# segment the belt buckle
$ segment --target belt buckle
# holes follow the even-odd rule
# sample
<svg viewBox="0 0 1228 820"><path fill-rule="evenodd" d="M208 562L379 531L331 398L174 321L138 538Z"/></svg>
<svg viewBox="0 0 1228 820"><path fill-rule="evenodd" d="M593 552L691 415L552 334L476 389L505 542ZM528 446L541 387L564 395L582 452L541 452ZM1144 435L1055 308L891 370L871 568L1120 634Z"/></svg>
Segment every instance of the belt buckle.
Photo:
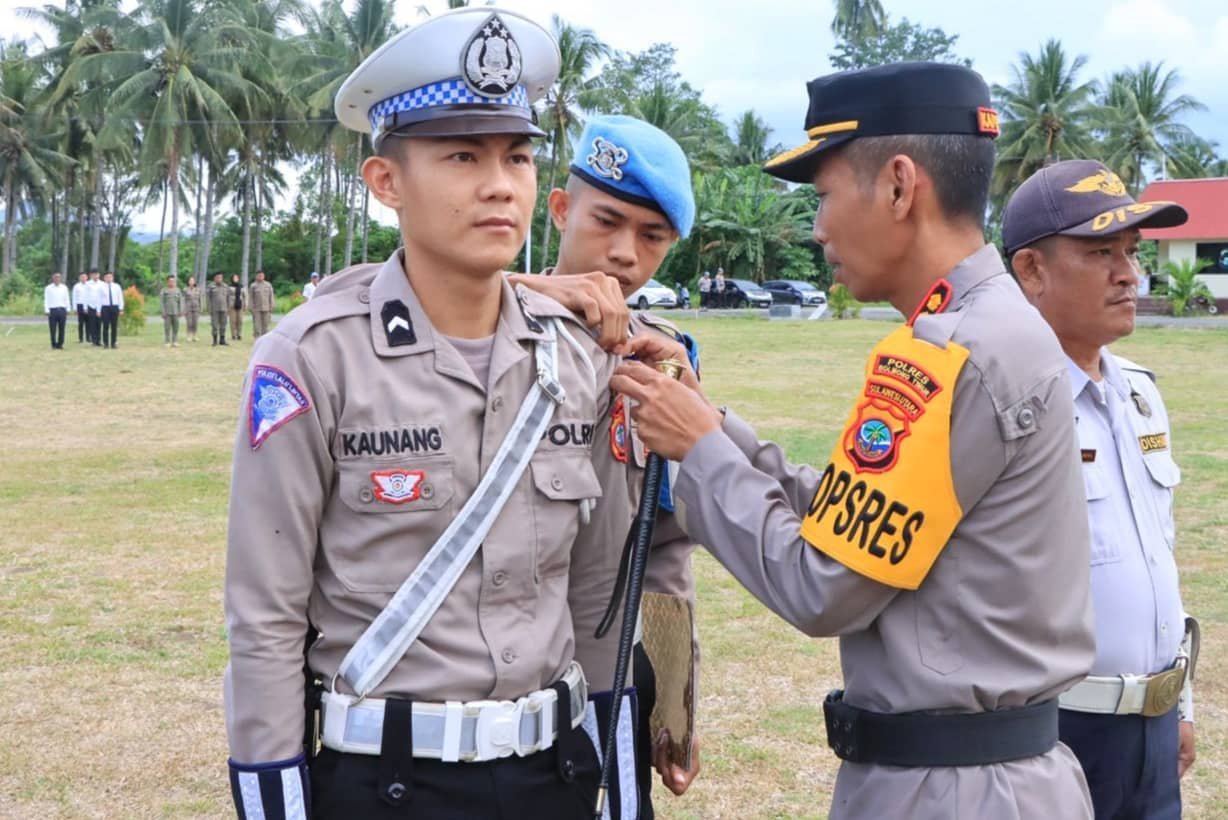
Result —
<svg viewBox="0 0 1228 820"><path fill-rule="evenodd" d="M521 753L520 740L520 724L524 706L524 699L516 702L508 701L482 701L466 705L479 708L475 728L475 745L478 761L494 760Z"/></svg>
<svg viewBox="0 0 1228 820"><path fill-rule="evenodd" d="M1141 714L1147 717L1158 717L1166 714L1176 707L1179 700L1185 677L1185 664L1179 661L1177 665L1170 669L1151 677L1146 683L1143 706Z"/></svg>

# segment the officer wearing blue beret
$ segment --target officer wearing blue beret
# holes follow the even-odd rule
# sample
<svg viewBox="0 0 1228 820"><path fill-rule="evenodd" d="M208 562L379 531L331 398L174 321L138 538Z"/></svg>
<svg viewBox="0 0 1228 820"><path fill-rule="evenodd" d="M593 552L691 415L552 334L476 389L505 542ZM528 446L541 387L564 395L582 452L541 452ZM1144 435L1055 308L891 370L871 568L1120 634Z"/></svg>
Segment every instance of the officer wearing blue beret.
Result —
<svg viewBox="0 0 1228 820"><path fill-rule="evenodd" d="M536 195L532 104L553 83L559 68L559 48L541 25L511 12L476 6L441 15L397 35L366 59L339 90L334 108L344 126L371 135L376 154L361 169L369 190L397 213L404 245L382 264L330 277L308 301L256 342L245 381L243 410L234 452L225 594L230 653L225 692L232 792L240 818L575 818L592 816L600 765L585 675L574 659L574 591L588 583L572 552L589 554L583 524L604 492L591 460L592 433L610 413L608 379L614 365L570 312L545 296L510 285L503 273L523 245Z"/></svg>
<svg viewBox="0 0 1228 820"><path fill-rule="evenodd" d="M577 142L565 187L553 190L549 197L549 213L561 235L557 263L542 276L517 276L513 279L565 302L571 283L586 274L614 281L625 299L653 278L675 241L690 234L696 212L689 164L680 146L667 133L633 116L609 115L591 118ZM612 679L618 631L618 621L603 640L591 640L617 576L619 549L627 533L627 511L638 507L647 451L628 418L625 397L616 397L612 412L596 435L594 466L608 489L590 524L601 534L593 540L591 555L577 556L576 567L603 567L603 575L588 574L588 587L578 599L589 602L583 611L575 611L577 639L576 655L595 687ZM653 758L666 786L677 795L685 791L699 771L698 746L689 738L652 738L647 721L657 698L656 687L697 673L695 666L679 675L656 674L642 642L637 643L633 668L639 719L637 746L641 819L653 816L650 793ZM694 585L690 562L695 543L680 530L672 513L672 494L664 489L644 586L649 595L674 596L694 606ZM681 345L679 356L688 356L698 368L698 345L672 323L645 310L631 315L631 335L649 334ZM662 691L662 697L681 698L681 692ZM617 799L630 800L625 784ZM599 702L610 694L604 691L594 696Z"/></svg>
<svg viewBox="0 0 1228 820"><path fill-rule="evenodd" d="M674 493L682 526L770 609L811 636L839 636L845 688L829 693L823 705L829 744L842 760L831 807L831 818L1091 818L1091 802L1078 760L1058 739L1058 695L1087 674L1094 655L1088 572L1088 532L1066 360L1051 330L1027 302L983 232L998 124L985 81L964 66L904 63L824 76L810 81L805 143L769 161L764 170L782 179L814 185L821 201L813 232L840 281L860 300L889 300L908 320L877 344L828 463L817 469L788 463L781 448L759 439L747 423L707 402L693 376L676 382L637 361L622 364L610 387L637 399L639 432L652 451L681 462ZM636 340L630 346L652 361L651 340Z"/></svg>

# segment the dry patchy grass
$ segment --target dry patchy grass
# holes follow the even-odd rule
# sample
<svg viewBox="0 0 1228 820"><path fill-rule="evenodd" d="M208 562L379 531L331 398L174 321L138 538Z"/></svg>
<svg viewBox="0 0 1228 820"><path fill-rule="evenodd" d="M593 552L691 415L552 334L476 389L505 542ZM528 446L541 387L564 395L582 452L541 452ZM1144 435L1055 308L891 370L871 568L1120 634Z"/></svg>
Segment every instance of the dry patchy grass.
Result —
<svg viewBox="0 0 1228 820"><path fill-rule="evenodd" d="M248 341L219 350L200 343L166 351L153 326L140 338L122 338L119 351L78 348L71 338L64 352L50 352L41 326L0 328L0 644L0 724L15 730L0 748L0 817L225 817L230 813L219 683L226 656L220 597L230 450ZM840 680L835 642L806 639L759 606L705 553L697 564L703 661L701 717L705 773L685 798L657 800L663 818L825 817L836 762L824 744L820 700ZM1188 818L1228 817L1228 693L1225 686L1228 604L1224 545L1228 538L1228 434L1224 430L1223 378L1228 366L1228 331L1141 329L1119 351L1158 369L1173 419L1176 454L1185 474L1177 502L1186 607L1202 616L1205 634L1199 686L1199 762L1184 783ZM686 322L704 343L705 380L715 400L729 403L800 461L821 462L837 436L869 348L890 326L872 322L780 322L705 319Z"/></svg>

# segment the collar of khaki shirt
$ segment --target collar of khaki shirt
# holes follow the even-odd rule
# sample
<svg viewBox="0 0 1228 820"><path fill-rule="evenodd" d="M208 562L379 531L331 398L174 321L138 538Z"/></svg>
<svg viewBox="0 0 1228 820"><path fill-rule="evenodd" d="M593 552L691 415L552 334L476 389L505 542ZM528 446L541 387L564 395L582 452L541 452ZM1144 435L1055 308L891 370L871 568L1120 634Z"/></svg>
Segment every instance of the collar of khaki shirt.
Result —
<svg viewBox="0 0 1228 820"><path fill-rule="evenodd" d="M370 324L372 344L377 354L384 357L414 355L434 351L437 345L436 332L411 286L402 264L402 252L398 251L387 260L372 282L367 295L370 307ZM499 322L495 335L509 338L517 343L538 341L545 338L545 333L531 328L521 307L522 300L529 313L538 318L572 316L567 310L549 298L521 286L513 290L505 277L501 276L502 293ZM382 315L384 304L395 300L399 301L408 308L410 322L416 339L414 343L393 347L389 345ZM528 356L528 351L518 343L522 356ZM492 360L492 376L496 365Z"/></svg>

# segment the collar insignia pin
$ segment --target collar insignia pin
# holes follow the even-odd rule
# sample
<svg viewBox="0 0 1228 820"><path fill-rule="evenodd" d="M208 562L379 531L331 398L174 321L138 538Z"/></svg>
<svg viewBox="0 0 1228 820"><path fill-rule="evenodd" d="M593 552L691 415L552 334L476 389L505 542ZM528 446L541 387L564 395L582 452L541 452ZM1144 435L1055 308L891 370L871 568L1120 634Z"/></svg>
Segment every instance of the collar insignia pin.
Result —
<svg viewBox="0 0 1228 820"><path fill-rule="evenodd" d="M1146 418L1150 418L1152 414L1151 408L1145 398L1140 393L1132 391L1131 397L1139 413Z"/></svg>

